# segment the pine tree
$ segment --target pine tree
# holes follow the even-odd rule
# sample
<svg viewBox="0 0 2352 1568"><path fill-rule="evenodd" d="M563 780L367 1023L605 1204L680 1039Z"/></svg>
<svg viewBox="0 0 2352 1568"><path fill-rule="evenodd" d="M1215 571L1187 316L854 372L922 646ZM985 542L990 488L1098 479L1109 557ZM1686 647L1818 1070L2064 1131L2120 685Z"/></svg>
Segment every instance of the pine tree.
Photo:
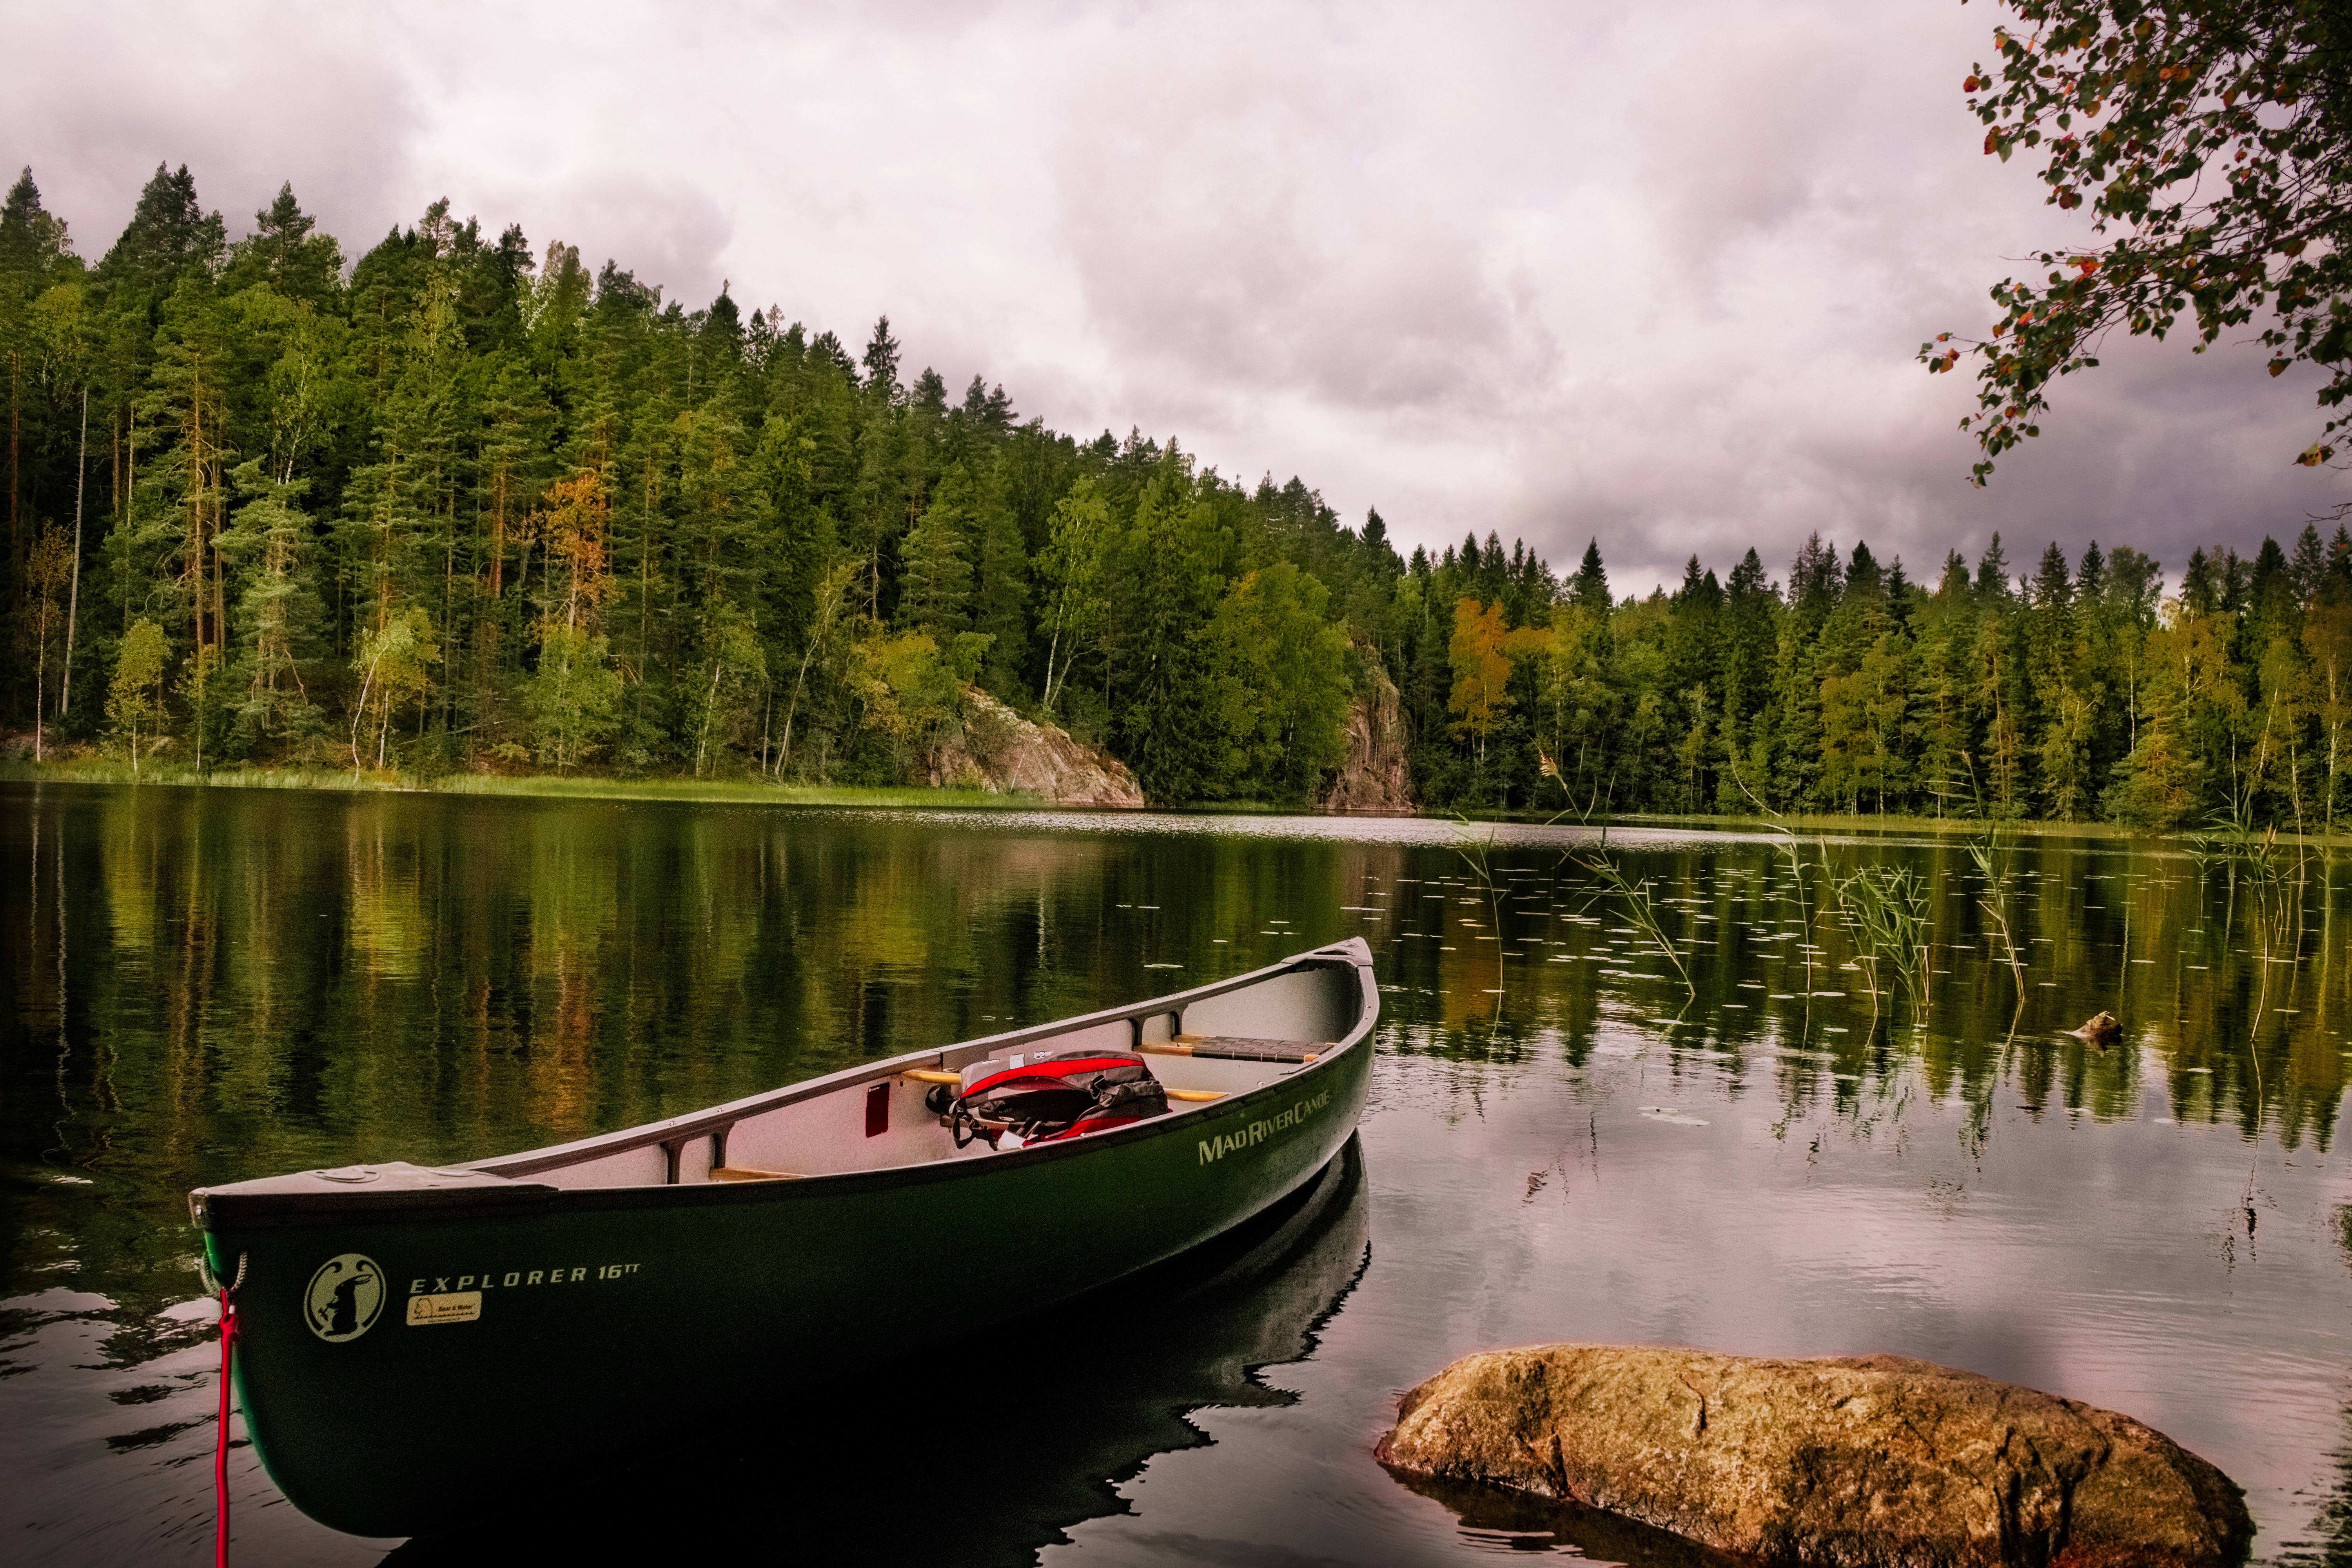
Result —
<svg viewBox="0 0 2352 1568"><path fill-rule="evenodd" d="M904 628L928 630L943 642L968 627L973 578L970 536L974 523L974 485L960 465L943 476L928 509L900 544L901 574L898 624Z"/></svg>
<svg viewBox="0 0 2352 1568"><path fill-rule="evenodd" d="M245 498L221 543L222 552L238 567L243 584L235 612L237 658L226 683L244 694L236 713L241 747L249 752L257 743L319 731L323 717L310 699L301 673L302 657L314 651L320 613L315 584L312 520L296 505L309 488L308 480L280 480L267 473L261 458L239 465L233 477L237 493Z"/></svg>
<svg viewBox="0 0 2352 1568"><path fill-rule="evenodd" d="M887 314L878 318L860 363L865 372L864 389L870 398L885 403L895 403L900 400L903 392L898 380L901 349L899 343L890 333L888 318Z"/></svg>
<svg viewBox="0 0 2352 1568"><path fill-rule="evenodd" d="M1030 563L1000 468L992 462L975 494L976 568L973 588L973 630L990 640L979 683L1007 701L1025 701L1027 694L1022 674L1028 662L1028 629L1030 623Z"/></svg>
<svg viewBox="0 0 2352 1568"><path fill-rule="evenodd" d="M1592 614L1605 615L1612 606L1613 603L1601 552L1595 537L1590 541L1569 587L1570 600Z"/></svg>

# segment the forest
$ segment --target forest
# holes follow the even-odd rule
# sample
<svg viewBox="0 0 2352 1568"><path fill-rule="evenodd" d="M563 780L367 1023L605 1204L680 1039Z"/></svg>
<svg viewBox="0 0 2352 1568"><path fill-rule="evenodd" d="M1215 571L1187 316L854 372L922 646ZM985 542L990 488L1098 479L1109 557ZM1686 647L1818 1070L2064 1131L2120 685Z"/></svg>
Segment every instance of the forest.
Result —
<svg viewBox="0 0 2352 1568"><path fill-rule="evenodd" d="M2306 522L2291 544L2199 549L2168 586L2164 565L2125 542L2009 561L1998 533L1972 563L1955 551L1916 582L1899 561L1809 539L1777 580L1752 549L1721 576L1694 558L1675 589L1615 597L1597 539L1566 573L1496 532L1402 557L1376 510L1349 527L1303 480L1228 479L1168 438L1057 434L978 374L956 395L935 370L908 374L886 317L858 348L728 294L693 310L622 268L432 208L351 261L285 188L234 243L184 168L157 167L121 236L89 263L25 171L0 208L0 363L8 399L4 722L16 752L40 760L102 755L173 772L278 766L432 776L467 770L876 784L920 783L976 690L1123 760L1155 803L1314 804L1346 756L1350 711L1395 701L1420 805L1622 814L1788 811L2329 828L2352 806L2352 534Z"/></svg>

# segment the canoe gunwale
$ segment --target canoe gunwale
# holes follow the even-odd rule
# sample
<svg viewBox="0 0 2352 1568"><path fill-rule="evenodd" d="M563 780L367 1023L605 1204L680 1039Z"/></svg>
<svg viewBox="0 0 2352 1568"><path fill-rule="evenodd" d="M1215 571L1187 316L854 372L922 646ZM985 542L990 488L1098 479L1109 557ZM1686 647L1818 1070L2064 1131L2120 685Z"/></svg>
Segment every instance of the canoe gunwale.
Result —
<svg viewBox="0 0 2352 1568"><path fill-rule="evenodd" d="M745 1118L936 1064L949 1053L984 1046L983 1057L1002 1048L1100 1025L1125 1022L1132 1026L1200 1000L1244 989L1287 972L1344 964L1369 971L1371 962L1369 948L1358 937L1205 985L1136 1003L1051 1021L1004 1033L923 1048L877 1063L864 1064L682 1116L555 1146L460 1163L457 1168L519 1178L590 1160L717 1133ZM1327 1055L1336 1056L1369 1028L1372 1019L1368 1016ZM1207 1102L1171 1115L1186 1117L1229 1102ZM814 1175L808 1180L833 1180L834 1176Z"/></svg>
<svg viewBox="0 0 2352 1568"><path fill-rule="evenodd" d="M788 1204L981 1175L1010 1157L1035 1166L1167 1136L1185 1137L1195 1124L1276 1099L1324 1076L1364 1042L1378 1021L1379 1001L1369 946L1357 937L1187 991L864 1064L686 1115L560 1145L441 1167L510 1179L513 1184L429 1190L350 1189L337 1192L239 1194L233 1188L197 1189L192 1207L202 1228L347 1225L364 1215L369 1222L413 1223L478 1216L489 1208L514 1214L538 1208L574 1213L665 1206ZM1244 989L1290 972L1341 967L1357 970L1363 1002L1354 1025L1316 1059L1255 1088L1086 1137L976 1156L809 1175L794 1181L659 1183L564 1189L529 1179L541 1172L659 1145L681 1146L696 1138L721 1135L740 1120L892 1077L978 1046L986 1053L1077 1029L1164 1016L1196 1001Z"/></svg>

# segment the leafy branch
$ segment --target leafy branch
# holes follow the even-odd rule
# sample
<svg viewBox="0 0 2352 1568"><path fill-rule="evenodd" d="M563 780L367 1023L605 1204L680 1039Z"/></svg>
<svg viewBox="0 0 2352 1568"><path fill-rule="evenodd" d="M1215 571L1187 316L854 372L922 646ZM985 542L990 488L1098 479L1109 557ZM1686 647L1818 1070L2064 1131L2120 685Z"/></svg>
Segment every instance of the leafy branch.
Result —
<svg viewBox="0 0 2352 1568"><path fill-rule="evenodd" d="M2069 212L2089 203L2098 245L2039 253L2044 281L2005 279L1989 292L2000 317L1984 341L1942 333L1917 353L1931 374L1954 371L1965 352L1978 360L1978 413L1962 420L1984 453L1971 477L1981 487L2001 453L2037 435L2053 379L2095 366L2099 341L2115 327L2162 340L2186 312L2195 322L2198 353L2266 309L2274 320L2259 333L2273 377L2302 360L2331 367L2318 404L2334 409L2352 395L2352 260L2342 242L2352 205L2352 120L2342 111L2352 76L2352 31L2341 6L2289 0L2181 0L2159 8L2134 0L2007 0L2021 26L1995 28L1996 67L1973 66L1962 84L1969 110L1987 129L1983 152L2006 163L2021 150L2039 155L2049 205ZM2336 416L2297 460L2316 467L2335 454L2326 440L2352 416Z"/></svg>

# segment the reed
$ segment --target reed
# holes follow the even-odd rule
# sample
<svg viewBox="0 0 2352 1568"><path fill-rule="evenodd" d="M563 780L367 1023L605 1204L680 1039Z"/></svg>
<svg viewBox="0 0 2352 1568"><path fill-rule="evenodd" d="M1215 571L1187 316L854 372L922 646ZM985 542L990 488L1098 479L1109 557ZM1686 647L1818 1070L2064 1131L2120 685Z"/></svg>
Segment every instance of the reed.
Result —
<svg viewBox="0 0 2352 1568"><path fill-rule="evenodd" d="M1809 902L1806 889L1807 867L1794 819L1768 806L1734 767L1734 779L1774 834L1780 853L1788 862L1791 885L1798 908L1801 926L1810 936L1818 917ZM1807 980L1806 1015L1810 1020L1811 993L1815 987L1815 963L1810 941L1803 946ZM1822 859L1822 875L1827 876L1826 854ZM1874 984L1874 1010L1877 996Z"/></svg>
<svg viewBox="0 0 2352 1568"><path fill-rule="evenodd" d="M2011 1032L2023 1011L2026 992L2025 963L2015 941L2011 907L2011 876L2007 859L2013 844L2008 834L2013 826L1986 816L1982 793L1975 773L1972 756L1963 751L1959 756L1966 772L1974 818L1981 824L1962 841L1983 886L1977 898L1978 906L2001 943L2003 959L2011 972L2017 996ZM1950 795L1949 790L1938 789L1939 797Z"/></svg>
<svg viewBox="0 0 2352 1568"><path fill-rule="evenodd" d="M2002 944L2005 962L2011 973L2017 997L2015 1016L2022 1014L2026 989L2025 966L2016 943L2011 915L2011 879L2007 861L2008 847L1998 826L1990 826L1964 843L1984 885L1977 902Z"/></svg>
<svg viewBox="0 0 2352 1568"><path fill-rule="evenodd" d="M1453 847L1484 892L1489 907L1489 928L1496 939L1497 988L1496 1019L1500 1018L1502 994L1505 988L1505 956L1507 944L1503 942L1500 889L1493 869L1494 831L1491 827L1481 835L1465 816L1457 811L1453 821Z"/></svg>
<svg viewBox="0 0 2352 1568"><path fill-rule="evenodd" d="M1583 853L1570 852L1566 858L1599 886L1589 902L1604 896L1614 898L1615 907L1649 945L1674 966L1692 1002L1697 1001L1696 987L1681 952L1667 931L1653 898L1650 879L1633 880L1605 849L1606 828L1593 849Z"/></svg>
<svg viewBox="0 0 2352 1568"><path fill-rule="evenodd" d="M2249 824L2233 816L2217 816L2208 827L2189 836L2189 853L2208 882L2219 872L2228 889L2230 921L2233 923L2237 896L2242 887L2253 902L2267 940L2271 921L2285 912L2291 898L2299 905L2299 876L2290 875L2290 865L2299 874L2303 858L2299 850L2292 858L2282 849L2275 826L2256 833Z"/></svg>
<svg viewBox="0 0 2352 1568"><path fill-rule="evenodd" d="M1832 879L1830 884L1871 982L1874 1017L1877 1012L1881 963L1892 971L1917 1021L1930 998L1933 967L1928 963L1931 902L1924 879L1908 868L1868 866L1845 878Z"/></svg>
<svg viewBox="0 0 2352 1568"><path fill-rule="evenodd" d="M1602 826L1592 850L1581 852L1571 849L1563 855L1561 864L1573 866L1598 886L1588 892L1587 907L1605 897L1615 899L1617 907L1638 934L1673 965L1693 1004L1698 1000L1695 982L1677 945L1668 934L1655 905L1647 878L1637 882L1629 877L1606 848L1606 826ZM1593 804L1578 813L1570 802L1544 824L1549 827L1574 814L1581 824L1591 821ZM1550 756L1539 753L1539 773L1559 784L1565 797L1568 789Z"/></svg>

